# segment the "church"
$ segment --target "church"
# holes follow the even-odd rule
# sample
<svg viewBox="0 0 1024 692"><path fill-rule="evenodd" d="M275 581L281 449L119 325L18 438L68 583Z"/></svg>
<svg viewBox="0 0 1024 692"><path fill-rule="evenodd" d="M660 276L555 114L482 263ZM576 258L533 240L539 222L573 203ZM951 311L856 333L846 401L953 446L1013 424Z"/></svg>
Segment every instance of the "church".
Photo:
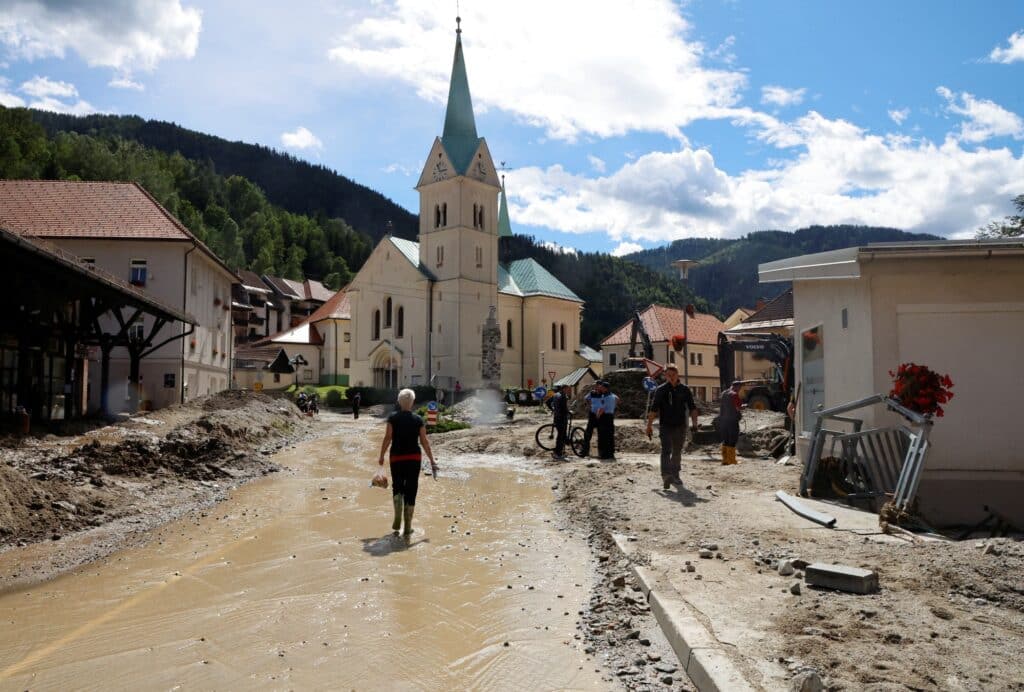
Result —
<svg viewBox="0 0 1024 692"><path fill-rule="evenodd" d="M502 263L503 243L512 235L503 181L499 177L486 142L477 132L459 26L456 31L455 50L443 134L434 141L417 184L420 205L418 242L385 236L345 291L350 311L348 382L353 385L392 388L428 384L447 389L472 389L487 385L529 387L561 378L580 367L580 325L583 301L535 260L525 259ZM484 343L488 334L498 347L489 354L500 366L500 373L486 372Z"/></svg>

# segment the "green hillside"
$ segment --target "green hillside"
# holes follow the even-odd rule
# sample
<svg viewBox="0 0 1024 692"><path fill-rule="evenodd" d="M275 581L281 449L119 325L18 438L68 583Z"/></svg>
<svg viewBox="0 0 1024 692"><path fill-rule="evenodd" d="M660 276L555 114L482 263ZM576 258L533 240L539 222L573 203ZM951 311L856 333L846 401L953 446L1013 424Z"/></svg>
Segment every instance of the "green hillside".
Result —
<svg viewBox="0 0 1024 692"><path fill-rule="evenodd" d="M683 239L662 247L626 255L624 259L668 276L675 275L670 263L677 259L695 259L702 263L690 270L689 285L697 295L704 297L715 311L725 316L739 306L753 306L758 298L775 296L788 288L788 284L759 284L757 269L758 264L800 255L837 249L866 243L917 240L936 240L938 236L908 233L897 229L865 226L838 225L834 226L813 226L792 232L774 231L757 231L735 240L703 239Z"/></svg>

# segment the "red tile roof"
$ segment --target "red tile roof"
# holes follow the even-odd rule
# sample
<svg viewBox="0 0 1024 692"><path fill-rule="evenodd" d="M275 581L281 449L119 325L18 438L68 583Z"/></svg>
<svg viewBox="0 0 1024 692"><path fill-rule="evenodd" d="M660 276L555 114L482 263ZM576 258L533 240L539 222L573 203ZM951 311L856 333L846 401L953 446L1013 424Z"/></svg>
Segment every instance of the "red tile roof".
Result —
<svg viewBox="0 0 1024 692"><path fill-rule="evenodd" d="M351 319L351 308L349 294L344 291L339 291L333 295L330 299L317 309L306 321L314 323L328 319Z"/></svg>
<svg viewBox="0 0 1024 692"><path fill-rule="evenodd" d="M767 303L759 310L755 312L743 320L743 324L764 322L789 319L791 321L794 317L794 312L793 293L792 288L777 296Z"/></svg>
<svg viewBox="0 0 1024 692"><path fill-rule="evenodd" d="M683 335L683 310L659 305L652 305L641 312L641 320L652 342L668 342L674 335ZM690 343L717 344L718 334L725 329L725 325L713 315L698 313L694 317L687 320L687 334ZM602 346L629 344L632 327L631 319L601 342Z"/></svg>
<svg viewBox="0 0 1024 692"><path fill-rule="evenodd" d="M47 238L132 238L192 240L193 235L136 183L30 180L0 180L0 225L20 234Z"/></svg>
<svg viewBox="0 0 1024 692"><path fill-rule="evenodd" d="M168 240L181 240L195 243L198 248L233 276L233 272L206 246L138 184L132 182L32 180L0 180L0 226L20 235L44 238L90 238Z"/></svg>

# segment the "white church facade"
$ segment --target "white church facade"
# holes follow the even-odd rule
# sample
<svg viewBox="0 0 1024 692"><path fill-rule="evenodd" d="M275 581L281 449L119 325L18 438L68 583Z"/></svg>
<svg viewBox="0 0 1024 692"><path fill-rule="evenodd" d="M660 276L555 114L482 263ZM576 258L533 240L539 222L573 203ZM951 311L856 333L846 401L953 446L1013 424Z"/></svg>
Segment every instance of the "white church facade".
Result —
<svg viewBox="0 0 1024 692"><path fill-rule="evenodd" d="M578 367L582 300L532 258L500 263L501 239L512 236L504 190L485 140L477 135L461 41L458 29L443 135L435 139L416 188L420 197L418 243L388 236L380 242L346 290L351 310L350 384L358 386L397 387L432 384L439 387L471 389L487 385L527 387L564 376ZM493 307L501 334L499 357L502 370L497 382L483 378L483 330Z"/></svg>

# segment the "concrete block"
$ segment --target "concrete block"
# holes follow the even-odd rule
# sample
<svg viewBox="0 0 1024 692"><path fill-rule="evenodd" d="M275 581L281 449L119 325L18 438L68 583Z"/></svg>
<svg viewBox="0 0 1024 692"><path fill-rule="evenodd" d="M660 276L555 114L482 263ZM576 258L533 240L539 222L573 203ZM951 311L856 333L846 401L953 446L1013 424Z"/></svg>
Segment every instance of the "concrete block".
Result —
<svg viewBox="0 0 1024 692"><path fill-rule="evenodd" d="M805 580L808 585L860 594L868 594L876 592L879 588L878 574L870 570L847 566L822 563L815 563L808 566L805 571Z"/></svg>
<svg viewBox="0 0 1024 692"><path fill-rule="evenodd" d="M742 675L725 652L720 649L705 648L693 649L686 667L686 672L694 686L701 692L752 692L756 689Z"/></svg>
<svg viewBox="0 0 1024 692"><path fill-rule="evenodd" d="M684 668L694 647L713 647L719 645L699 620L690 615L685 604L669 597L658 591L651 591L649 603L652 613Z"/></svg>

